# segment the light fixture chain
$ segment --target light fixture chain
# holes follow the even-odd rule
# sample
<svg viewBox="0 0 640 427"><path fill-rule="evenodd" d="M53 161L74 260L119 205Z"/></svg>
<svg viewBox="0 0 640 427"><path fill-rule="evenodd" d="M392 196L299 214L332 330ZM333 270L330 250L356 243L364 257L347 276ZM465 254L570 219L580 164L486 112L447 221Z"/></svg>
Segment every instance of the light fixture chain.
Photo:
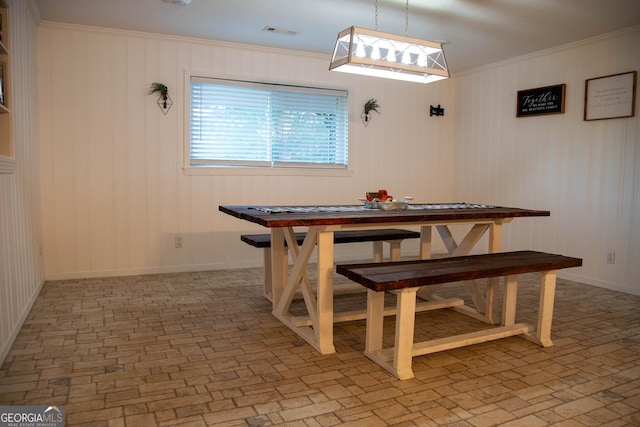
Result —
<svg viewBox="0 0 640 427"><path fill-rule="evenodd" d="M375 0L375 29L377 32L378 28L378 0Z"/></svg>
<svg viewBox="0 0 640 427"><path fill-rule="evenodd" d="M408 32L409 20L408 16L409 8L409 0L406 0L405 20L405 36L408 36Z"/></svg>

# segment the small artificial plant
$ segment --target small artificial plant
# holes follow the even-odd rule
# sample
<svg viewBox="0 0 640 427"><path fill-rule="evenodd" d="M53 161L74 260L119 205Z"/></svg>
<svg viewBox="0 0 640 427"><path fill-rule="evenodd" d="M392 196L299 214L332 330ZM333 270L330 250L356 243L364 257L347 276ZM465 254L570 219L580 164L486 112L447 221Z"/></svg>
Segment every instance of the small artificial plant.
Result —
<svg viewBox="0 0 640 427"><path fill-rule="evenodd" d="M374 111L380 113L378 109L380 106L375 98L370 98L366 103L365 102L363 115L361 117L365 125L366 127L371 117L369 112Z"/></svg>
<svg viewBox="0 0 640 427"><path fill-rule="evenodd" d="M168 90L167 86L161 83L155 82L151 84L150 92L149 90L148 94L150 95L154 93L159 92L159 93L162 98L164 102L164 107L166 110L167 106Z"/></svg>
<svg viewBox="0 0 640 427"><path fill-rule="evenodd" d="M380 106L377 101L376 99L372 98L365 103L364 107L364 111L365 115L369 115L370 111L374 111L378 113L379 113L378 108L380 108Z"/></svg>

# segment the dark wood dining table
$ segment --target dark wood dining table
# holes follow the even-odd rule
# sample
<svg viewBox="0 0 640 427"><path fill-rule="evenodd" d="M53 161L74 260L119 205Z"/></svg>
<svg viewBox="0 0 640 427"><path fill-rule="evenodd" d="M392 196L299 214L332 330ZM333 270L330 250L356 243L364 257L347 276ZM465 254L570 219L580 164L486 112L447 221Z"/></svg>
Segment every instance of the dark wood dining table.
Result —
<svg viewBox="0 0 640 427"><path fill-rule="evenodd" d="M404 209L370 209L363 205L307 206L219 206L220 212L269 228L271 233L273 299L272 303L273 315L290 328L322 354L334 354L333 331L334 322L365 318L362 313L334 313L333 300L333 285L335 265L334 254L334 232L343 229L376 228L392 225L419 226L421 234L419 256L423 260L431 258L433 227L437 230L450 256L467 255L488 232L488 253L500 252L502 248L502 225L510 222L515 218L549 216L549 211L460 202L462 203L411 203ZM497 281L491 280L486 282L485 293L477 283L464 284L475 306L454 304L455 310L493 324ZM306 316L294 315L289 311L294 297L299 290L302 294L307 312ZM307 273L307 268L314 250L317 250L317 273L315 290ZM451 228L454 224L471 226L460 241L456 241ZM431 287L418 295L427 300L436 300L437 287ZM296 241L294 228L306 228L306 236L301 246ZM292 264L290 273L287 260L287 252L291 258Z"/></svg>

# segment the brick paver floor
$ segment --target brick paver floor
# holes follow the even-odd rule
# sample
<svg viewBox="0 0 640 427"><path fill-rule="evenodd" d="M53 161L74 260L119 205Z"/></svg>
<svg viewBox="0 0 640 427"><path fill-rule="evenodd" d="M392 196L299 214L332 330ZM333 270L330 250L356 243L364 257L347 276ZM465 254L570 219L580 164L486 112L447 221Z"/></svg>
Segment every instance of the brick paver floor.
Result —
<svg viewBox="0 0 640 427"><path fill-rule="evenodd" d="M640 297L562 280L558 282L552 336L555 346L544 349L518 336L414 358L415 379L400 381L363 356L365 321L353 321L335 325L336 354L322 356L272 316L270 303L262 297L261 269L235 270L46 282L0 370L0 405L64 405L66 426L390 426L640 426ZM466 332L488 326L450 310L418 314L415 340ZM517 321L534 320L537 307L538 275L525 275L519 289ZM335 296L336 311L365 307L364 293ZM443 289L443 295L461 295L462 285L455 284ZM392 343L393 317L386 319L385 340Z"/></svg>

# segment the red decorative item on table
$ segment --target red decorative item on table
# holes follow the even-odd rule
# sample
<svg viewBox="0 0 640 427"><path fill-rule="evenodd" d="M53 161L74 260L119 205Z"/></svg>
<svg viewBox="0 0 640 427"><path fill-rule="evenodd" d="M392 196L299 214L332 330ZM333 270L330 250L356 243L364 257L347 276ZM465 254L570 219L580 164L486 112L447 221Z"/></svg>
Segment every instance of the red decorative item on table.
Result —
<svg viewBox="0 0 640 427"><path fill-rule="evenodd" d="M376 201L385 202L390 199L394 198L390 195L388 195L387 190L383 189L380 189L376 192L367 192L366 194L366 198L368 202Z"/></svg>

